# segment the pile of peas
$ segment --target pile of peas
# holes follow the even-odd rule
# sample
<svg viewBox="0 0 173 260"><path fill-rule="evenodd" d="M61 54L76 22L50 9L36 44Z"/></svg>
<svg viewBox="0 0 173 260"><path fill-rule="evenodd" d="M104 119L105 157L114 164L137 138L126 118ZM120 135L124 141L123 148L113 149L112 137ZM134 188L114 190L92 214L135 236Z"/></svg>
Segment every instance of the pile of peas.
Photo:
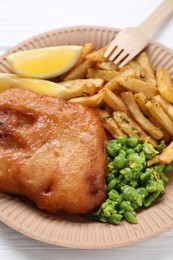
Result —
<svg viewBox="0 0 173 260"><path fill-rule="evenodd" d="M140 143L136 137L131 137L127 139L125 136L119 136L117 139L109 141L107 146L108 168L109 170L107 178L107 199L103 202L98 210L92 214L91 218L97 221L100 221L105 223L118 224L123 218L130 223L134 224L138 223L136 216L136 210L141 207L149 207L158 197L164 193L165 189L165 184L168 180L164 173L173 167L169 164L166 165L162 164L158 164L147 168L147 161L161 152L165 146L165 142L162 140L155 150L152 145L148 143Z"/></svg>

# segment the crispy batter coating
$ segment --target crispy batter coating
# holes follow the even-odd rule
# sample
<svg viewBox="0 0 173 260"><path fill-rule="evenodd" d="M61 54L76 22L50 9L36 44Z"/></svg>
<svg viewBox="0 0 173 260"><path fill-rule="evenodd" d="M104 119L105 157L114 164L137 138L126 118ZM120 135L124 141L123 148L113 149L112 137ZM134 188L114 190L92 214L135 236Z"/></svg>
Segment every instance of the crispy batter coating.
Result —
<svg viewBox="0 0 173 260"><path fill-rule="evenodd" d="M8 89L0 94L0 191L4 193L8 193L26 196L35 202L39 208L52 212L64 211L70 213L79 213L83 214L88 213L94 210L102 203L106 196L106 188L105 177L107 169L107 163L105 149L106 137L102 126L99 120L91 110L79 104L66 101L56 98L38 95L28 90L20 89Z"/></svg>

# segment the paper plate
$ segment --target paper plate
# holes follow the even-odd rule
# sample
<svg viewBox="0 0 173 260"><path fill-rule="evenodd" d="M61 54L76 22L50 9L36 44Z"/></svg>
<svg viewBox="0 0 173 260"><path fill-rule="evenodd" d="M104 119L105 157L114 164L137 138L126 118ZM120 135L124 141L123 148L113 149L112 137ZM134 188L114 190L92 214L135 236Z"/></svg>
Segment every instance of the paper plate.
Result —
<svg viewBox="0 0 173 260"><path fill-rule="evenodd" d="M142 210L137 214L139 224L135 225L129 224L123 220L119 225L115 225L91 222L80 216L73 216L62 214L52 215L38 209L25 201L12 196L0 194L0 220L12 228L20 232L29 237L48 243L61 246L85 249L104 249L120 247L128 245L151 238L173 227L173 174L168 173L170 180L167 186L167 191L165 195L159 199L157 203L147 210ZM0 72L8 72L10 71L6 61L6 56L10 53L17 51L50 46L70 44L81 44L91 41L95 43L95 47L98 48L105 45L112 40L118 31L114 28L83 26L53 30L34 37L8 50L4 55L0 57ZM173 52L165 47L155 42L151 42L148 46L146 50L149 55L152 62L155 67L165 66L173 77Z"/></svg>

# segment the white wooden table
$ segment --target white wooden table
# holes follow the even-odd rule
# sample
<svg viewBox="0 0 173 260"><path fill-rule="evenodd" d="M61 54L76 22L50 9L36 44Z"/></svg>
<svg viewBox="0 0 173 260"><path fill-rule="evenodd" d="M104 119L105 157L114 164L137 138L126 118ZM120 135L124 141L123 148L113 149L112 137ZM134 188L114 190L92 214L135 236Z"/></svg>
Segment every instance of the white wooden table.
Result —
<svg viewBox="0 0 173 260"><path fill-rule="evenodd" d="M140 23L162 0L101 0L85 0L87 1L78 0L0 0L0 54L10 47L25 39L37 34L45 31L67 26L80 25L100 25L121 28L129 26L134 26ZM46 259L73 260L90 259L94 260L98 259L102 260L104 259L111 260L115 259L122 260L144 259L173 260L173 229L151 240L135 245L118 249L106 250L87 250L69 249L45 244L41 242L33 240L22 235L8 227L4 224L0 222L0 260L9 260L13 259L17 260L30 259ZM154 34L153 37L173 50L173 17L167 24L162 26L162 30Z"/></svg>

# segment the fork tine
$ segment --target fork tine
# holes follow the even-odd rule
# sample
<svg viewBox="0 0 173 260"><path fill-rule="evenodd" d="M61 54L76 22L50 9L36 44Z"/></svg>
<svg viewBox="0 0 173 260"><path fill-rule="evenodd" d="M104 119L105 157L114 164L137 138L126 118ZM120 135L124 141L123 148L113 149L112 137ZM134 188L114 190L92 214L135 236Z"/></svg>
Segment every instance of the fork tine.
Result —
<svg viewBox="0 0 173 260"><path fill-rule="evenodd" d="M120 68L126 65L133 57L129 55L119 64L119 68Z"/></svg>
<svg viewBox="0 0 173 260"><path fill-rule="evenodd" d="M111 55L111 54L114 50L116 46L116 40L114 39L109 45L104 55L104 58L109 58L107 57Z"/></svg>
<svg viewBox="0 0 173 260"><path fill-rule="evenodd" d="M123 50L118 46L117 47L110 57L109 60L112 61L116 58L116 56L120 55Z"/></svg>
<svg viewBox="0 0 173 260"><path fill-rule="evenodd" d="M115 59L114 63L117 64L120 62L121 64L121 60L123 63L123 59L124 59L129 55L123 51L122 51L119 56Z"/></svg>

